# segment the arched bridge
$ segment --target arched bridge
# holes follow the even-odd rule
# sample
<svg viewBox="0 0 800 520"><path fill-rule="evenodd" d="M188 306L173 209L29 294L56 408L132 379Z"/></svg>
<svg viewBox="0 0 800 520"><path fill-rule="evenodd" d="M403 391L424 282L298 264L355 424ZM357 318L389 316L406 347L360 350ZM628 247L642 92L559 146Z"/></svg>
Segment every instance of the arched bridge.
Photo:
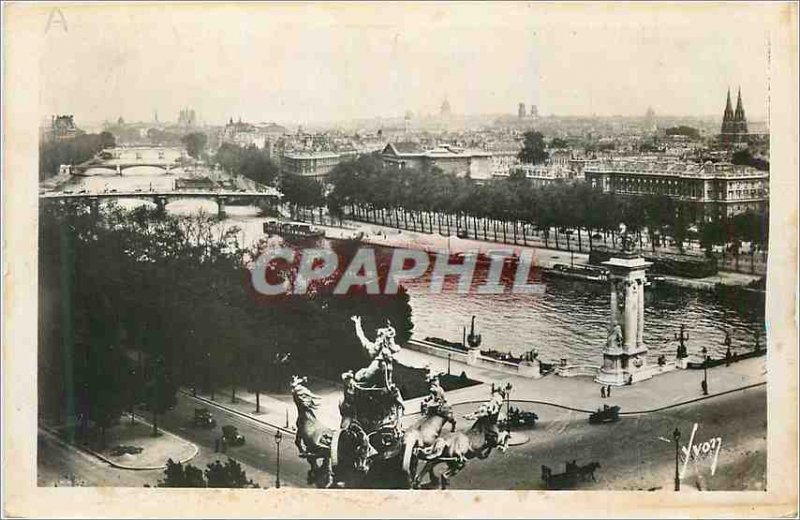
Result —
<svg viewBox="0 0 800 520"><path fill-rule="evenodd" d="M91 161L77 165L71 166L69 173L72 175L83 175L88 169L97 168L107 169L115 171L117 175L122 175L124 170L136 167L151 167L163 169L167 174L173 169L182 166L180 163L174 161L158 160L107 160L109 161L93 162Z"/></svg>
<svg viewBox="0 0 800 520"><path fill-rule="evenodd" d="M67 191L45 193L38 195L41 201L58 201L81 200L88 201L94 213L98 210L100 200L118 199L122 198L148 200L154 202L160 211L164 211L167 204L173 200L184 199L202 199L216 201L218 209L218 216L225 217L225 205L234 200L246 200L254 202L265 200L271 200L280 199L283 195L275 188L262 191L246 191L224 190L217 191L201 190L146 191L142 190L126 191L90 192L83 190L75 193Z"/></svg>

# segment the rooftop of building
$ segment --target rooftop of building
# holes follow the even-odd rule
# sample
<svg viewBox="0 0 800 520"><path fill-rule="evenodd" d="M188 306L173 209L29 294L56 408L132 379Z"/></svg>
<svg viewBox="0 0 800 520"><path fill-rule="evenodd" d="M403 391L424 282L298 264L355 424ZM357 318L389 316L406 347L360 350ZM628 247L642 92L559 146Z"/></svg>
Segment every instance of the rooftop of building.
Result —
<svg viewBox="0 0 800 520"><path fill-rule="evenodd" d="M297 159L310 159L333 158L339 158L340 156L338 153L330 151L318 151L296 150L287 151L283 154L284 158Z"/></svg>
<svg viewBox="0 0 800 520"><path fill-rule="evenodd" d="M672 175L678 176L715 177L740 176L768 176L769 172L759 170L749 166L737 165L727 162L720 162L714 163L709 161L704 163L669 161L651 161L635 159L615 159L587 164L584 172L613 172L648 173Z"/></svg>

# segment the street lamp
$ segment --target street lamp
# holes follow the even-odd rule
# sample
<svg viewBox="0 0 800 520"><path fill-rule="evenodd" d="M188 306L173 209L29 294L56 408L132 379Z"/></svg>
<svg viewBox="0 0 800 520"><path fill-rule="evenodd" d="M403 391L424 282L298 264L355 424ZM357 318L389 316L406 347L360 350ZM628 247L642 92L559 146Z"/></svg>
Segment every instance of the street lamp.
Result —
<svg viewBox="0 0 800 520"><path fill-rule="evenodd" d="M275 443L276 443L277 453L276 457L277 459L276 484L276 488L280 488L280 446L282 439L282 434L281 430L277 430L274 437Z"/></svg>
<svg viewBox="0 0 800 520"><path fill-rule="evenodd" d="M687 357L687 350L685 345L685 341L689 339L689 334L685 332L685 324L681 324L679 333L675 333L675 339L679 341L679 346L677 354L677 358L680 359Z"/></svg>
<svg viewBox="0 0 800 520"><path fill-rule="evenodd" d="M510 438L511 432L511 427L510 404L510 393L513 387L511 383L507 383L505 387L506 393L506 403L507 407L506 424L506 429Z"/></svg>
<svg viewBox="0 0 800 520"><path fill-rule="evenodd" d="M673 432L673 436L675 443L675 474L674 479L675 491L680 491L679 461L679 442L681 435L680 430L676 427Z"/></svg>
<svg viewBox="0 0 800 520"><path fill-rule="evenodd" d="M703 357L704 379L702 387L703 395L708 395L708 380L707 373L708 363L710 358L707 354L707 348L703 346L702 351Z"/></svg>

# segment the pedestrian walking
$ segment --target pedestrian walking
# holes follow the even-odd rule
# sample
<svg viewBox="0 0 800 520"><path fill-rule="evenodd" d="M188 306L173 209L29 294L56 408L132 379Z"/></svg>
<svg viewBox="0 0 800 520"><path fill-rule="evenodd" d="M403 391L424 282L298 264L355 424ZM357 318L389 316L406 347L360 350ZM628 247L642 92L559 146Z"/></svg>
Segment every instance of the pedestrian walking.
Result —
<svg viewBox="0 0 800 520"><path fill-rule="evenodd" d="M611 396L611 385L608 385L606 391L606 396L609 397Z"/></svg>
<svg viewBox="0 0 800 520"><path fill-rule="evenodd" d="M605 388L607 387L603 386L601 388L601 398L606 398L606 393Z"/></svg>

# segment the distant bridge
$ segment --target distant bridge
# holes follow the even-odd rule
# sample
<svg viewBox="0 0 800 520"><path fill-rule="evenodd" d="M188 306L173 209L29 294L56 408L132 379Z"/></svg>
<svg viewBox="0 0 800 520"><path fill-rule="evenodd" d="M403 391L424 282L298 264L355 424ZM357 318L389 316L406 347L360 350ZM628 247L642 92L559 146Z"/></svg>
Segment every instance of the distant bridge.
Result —
<svg viewBox="0 0 800 520"><path fill-rule="evenodd" d="M208 190L172 190L146 191L142 190L126 191L89 192L85 190L77 192L47 192L39 195L40 200L51 201L85 200L89 202L93 212L97 212L100 200L128 198L133 199L148 200L154 202L159 210L163 212L167 204L173 200L182 199L198 199L213 200L218 206L218 216L224 217L226 204L233 200L247 200L255 202L263 200L272 200L279 199L283 196L276 188L263 191L247 191L225 190L214 191Z"/></svg>
<svg viewBox="0 0 800 520"><path fill-rule="evenodd" d="M71 175L83 175L88 169L96 168L114 170L118 175L122 175L122 172L127 169L137 167L153 167L162 169L168 174L173 168L182 167L180 163L174 161L160 160L130 160L112 159L106 161L98 162L90 161L69 167Z"/></svg>

